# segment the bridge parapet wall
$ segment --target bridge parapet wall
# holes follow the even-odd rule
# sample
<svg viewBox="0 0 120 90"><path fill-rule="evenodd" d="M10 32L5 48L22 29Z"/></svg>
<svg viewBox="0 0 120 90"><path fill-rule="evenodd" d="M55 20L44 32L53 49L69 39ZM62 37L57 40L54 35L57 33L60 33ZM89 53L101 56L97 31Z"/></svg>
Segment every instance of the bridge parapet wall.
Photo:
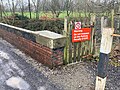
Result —
<svg viewBox="0 0 120 90"><path fill-rule="evenodd" d="M20 28L5 24L1 23L0 24L0 37L1 37L18 48L22 51L28 55L29 55L36 60L41 63L51 68L56 67L63 64L64 51L64 47L66 42L66 38L63 36L59 34L56 34L56 33L45 30L41 31L32 31Z"/></svg>

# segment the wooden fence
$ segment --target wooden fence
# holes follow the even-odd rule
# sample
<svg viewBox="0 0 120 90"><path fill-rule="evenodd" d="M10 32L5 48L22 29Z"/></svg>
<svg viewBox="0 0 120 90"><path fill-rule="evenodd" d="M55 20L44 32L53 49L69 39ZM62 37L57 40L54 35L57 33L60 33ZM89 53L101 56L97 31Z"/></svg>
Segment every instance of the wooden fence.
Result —
<svg viewBox="0 0 120 90"><path fill-rule="evenodd" d="M66 47L64 49L64 64L68 64L72 63L79 62L82 60L86 60L91 58L96 52L96 44L95 31L94 27L95 21L95 16L94 16L91 18L92 19L87 22L88 24L83 23L85 22L80 22L82 23L82 27L88 27L92 29L91 32L91 37L90 41L79 42L77 43L72 43L72 30L74 27L74 22L70 20L67 19L69 18L65 18L64 23L64 35L65 35L67 39L66 43Z"/></svg>

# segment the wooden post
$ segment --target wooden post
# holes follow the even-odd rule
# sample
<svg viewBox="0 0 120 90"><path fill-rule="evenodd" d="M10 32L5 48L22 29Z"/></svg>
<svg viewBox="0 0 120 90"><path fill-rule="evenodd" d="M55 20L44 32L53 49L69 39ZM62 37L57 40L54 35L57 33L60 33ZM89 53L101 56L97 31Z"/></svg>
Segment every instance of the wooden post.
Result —
<svg viewBox="0 0 120 90"><path fill-rule="evenodd" d="M103 30L104 26L104 17L101 17L101 32Z"/></svg>
<svg viewBox="0 0 120 90"><path fill-rule="evenodd" d="M102 33L103 28L107 27L107 22L108 24L107 19L104 18L106 17L101 17L101 31Z"/></svg>
<svg viewBox="0 0 120 90"><path fill-rule="evenodd" d="M104 90L105 88L105 86L106 78L103 79L103 78L97 76L96 79L96 84L97 88L96 86L95 90Z"/></svg>
<svg viewBox="0 0 120 90"><path fill-rule="evenodd" d="M74 47L74 61L72 62L76 62L76 53L77 47L77 43L73 43Z"/></svg>
<svg viewBox="0 0 120 90"><path fill-rule="evenodd" d="M112 36L120 37L120 35L118 34L113 34Z"/></svg>
<svg viewBox="0 0 120 90"><path fill-rule="evenodd" d="M113 38L114 26L114 10L112 10L112 15L111 28L105 28L103 27L107 26L107 22L106 24L107 21L103 19L101 21L101 30L102 36L100 50L100 56L99 59L100 57L98 64L98 73L96 77L96 83L95 90L105 90L106 79L107 75L107 70L109 58L109 54L111 51Z"/></svg>
<svg viewBox="0 0 120 90"><path fill-rule="evenodd" d="M112 12L112 16L111 27L113 30L114 32L114 10L113 8L111 14Z"/></svg>
<svg viewBox="0 0 120 90"><path fill-rule="evenodd" d="M68 22L67 24L68 21L66 16L64 19L64 28L63 35L66 36L67 39L65 48L64 49L64 64L67 64L69 62L67 60L68 56L67 51L68 53Z"/></svg>
<svg viewBox="0 0 120 90"><path fill-rule="evenodd" d="M93 54L91 53L95 54L95 50L96 51L94 46L97 44L94 42L95 40L94 36L95 38L95 30L93 26L92 31L91 35L92 33L91 38L90 44L91 43L90 45L91 49L89 54ZM94 25L95 24L95 20L96 16L94 15L92 15L91 20L91 25Z"/></svg>
<svg viewBox="0 0 120 90"><path fill-rule="evenodd" d="M111 28L103 28L102 32L102 36L100 50L100 57L98 65L98 73L96 79L96 85L95 90L104 90L105 88L106 81L107 71L108 64L109 58L109 54L111 51L113 36L112 37L113 33L113 29Z"/></svg>
<svg viewBox="0 0 120 90"><path fill-rule="evenodd" d="M120 37L120 35L116 34L112 34L114 33L114 10L112 10L112 18L111 27L113 28L103 28L102 32L102 36L100 50L100 59L98 65L98 74L96 78L96 85L95 90L104 90L105 88L106 80L108 63L109 59L109 54L111 51L112 46L113 36L115 36Z"/></svg>
<svg viewBox="0 0 120 90"><path fill-rule="evenodd" d="M72 63L72 31L73 25L72 20L69 25L69 63Z"/></svg>
<svg viewBox="0 0 120 90"><path fill-rule="evenodd" d="M68 26L67 21L68 23L67 17L65 17L64 20L64 30L63 35L67 36Z"/></svg>
<svg viewBox="0 0 120 90"><path fill-rule="evenodd" d="M81 61L80 58L81 60L80 50L81 46L81 42L79 43L78 44L78 63L80 60L81 63Z"/></svg>

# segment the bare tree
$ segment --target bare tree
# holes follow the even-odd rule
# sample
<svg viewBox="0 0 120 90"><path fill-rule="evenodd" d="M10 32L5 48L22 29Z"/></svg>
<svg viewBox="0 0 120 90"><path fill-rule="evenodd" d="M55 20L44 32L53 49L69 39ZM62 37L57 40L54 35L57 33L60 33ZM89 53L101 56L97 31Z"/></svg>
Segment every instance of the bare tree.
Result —
<svg viewBox="0 0 120 90"><path fill-rule="evenodd" d="M24 4L23 0L18 0L19 4L19 7L21 8L19 8L21 12L23 18L24 14Z"/></svg>
<svg viewBox="0 0 120 90"><path fill-rule="evenodd" d="M17 9L18 3L20 3L16 0L12 0L12 2L9 0L7 0L8 6L8 7L10 10L12 15L15 15L15 13Z"/></svg>
<svg viewBox="0 0 120 90"><path fill-rule="evenodd" d="M71 16L69 15L73 12L74 8L74 5L73 0L65 0L65 2L64 7L68 17L69 16Z"/></svg>
<svg viewBox="0 0 120 90"><path fill-rule="evenodd" d="M2 0L0 2L0 17L2 20L3 14L3 7Z"/></svg>
<svg viewBox="0 0 120 90"><path fill-rule="evenodd" d="M15 14L15 6L14 2L16 1L12 0L12 12L14 16Z"/></svg>
<svg viewBox="0 0 120 90"><path fill-rule="evenodd" d="M54 17L54 18L59 17L59 16L62 12L62 8L63 8L61 4L61 1L63 0L50 0L49 8L52 13Z"/></svg>
<svg viewBox="0 0 120 90"><path fill-rule="evenodd" d="M104 0L99 4L103 10L104 14L105 12L108 17L111 13L111 9L114 9L115 11L115 13L117 13L119 9L119 4L120 6L119 1L120 0Z"/></svg>
<svg viewBox="0 0 120 90"><path fill-rule="evenodd" d="M78 12L80 17L83 15L80 15L84 12L82 11L85 11L86 6L85 8L85 1L81 0L76 0L76 2L74 6L76 6L73 8L75 9L73 10Z"/></svg>
<svg viewBox="0 0 120 90"><path fill-rule="evenodd" d="M49 1L47 0L42 0L41 4L42 6L42 8L41 8L43 12L45 12L49 11Z"/></svg>
<svg viewBox="0 0 120 90"><path fill-rule="evenodd" d="M39 19L40 7L41 0L32 0L34 7L36 15L36 19Z"/></svg>
<svg viewBox="0 0 120 90"><path fill-rule="evenodd" d="M3 3L3 0L0 0L0 15L2 19L4 17L2 16L7 16L7 12L5 12L10 10L7 10L7 4Z"/></svg>
<svg viewBox="0 0 120 90"><path fill-rule="evenodd" d="M28 0L28 6L29 10L30 20L32 18L31 9L31 4L30 0Z"/></svg>

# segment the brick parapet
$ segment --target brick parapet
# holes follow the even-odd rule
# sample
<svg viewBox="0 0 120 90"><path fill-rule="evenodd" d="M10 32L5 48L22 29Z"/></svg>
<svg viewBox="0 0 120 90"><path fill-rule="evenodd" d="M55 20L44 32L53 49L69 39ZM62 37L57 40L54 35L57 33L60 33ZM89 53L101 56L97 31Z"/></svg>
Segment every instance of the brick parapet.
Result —
<svg viewBox="0 0 120 90"><path fill-rule="evenodd" d="M36 60L41 63L51 68L56 67L63 64L64 48L63 46L58 48L52 49L46 46L36 42L36 36L34 32L32 31L28 31L22 30L24 31L18 30L20 28L14 28L13 26L13 28L0 23L0 37L1 37L7 41L14 45L22 51L28 55L29 55Z"/></svg>

